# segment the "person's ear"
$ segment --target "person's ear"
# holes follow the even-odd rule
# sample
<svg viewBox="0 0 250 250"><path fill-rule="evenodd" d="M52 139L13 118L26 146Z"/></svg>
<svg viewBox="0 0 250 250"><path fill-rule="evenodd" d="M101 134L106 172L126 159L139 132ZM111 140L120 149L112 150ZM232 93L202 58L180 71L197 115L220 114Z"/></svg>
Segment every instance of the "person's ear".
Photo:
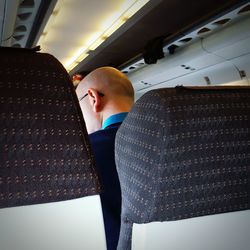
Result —
<svg viewBox="0 0 250 250"><path fill-rule="evenodd" d="M89 89L88 90L88 95L89 101L94 112L100 112L101 110L101 98L98 93L98 91L92 88L91 88Z"/></svg>

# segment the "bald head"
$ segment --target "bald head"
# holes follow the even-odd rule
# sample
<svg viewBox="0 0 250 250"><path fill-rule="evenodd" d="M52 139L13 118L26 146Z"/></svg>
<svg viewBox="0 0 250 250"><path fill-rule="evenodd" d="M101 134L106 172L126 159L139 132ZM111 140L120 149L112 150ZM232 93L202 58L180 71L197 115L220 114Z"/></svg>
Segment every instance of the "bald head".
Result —
<svg viewBox="0 0 250 250"><path fill-rule="evenodd" d="M118 70L112 67L102 67L95 70L90 73L80 82L79 87L79 91L82 89L91 88L95 88L99 91L102 92L111 97L114 96L122 96L130 98L134 101L134 90L130 81L127 76Z"/></svg>
<svg viewBox="0 0 250 250"><path fill-rule="evenodd" d="M86 76L79 84L76 90L77 95L79 100L88 94L88 98L84 99L84 102L80 102L81 107L84 115L85 121L88 125L90 119L94 120L95 119L102 123L106 118L114 114L121 112L129 112L134 102L134 90L132 85L130 81L127 76L118 70L112 67L102 67L93 71ZM93 113L88 120L87 113L89 114L91 113L86 111L87 110L88 106L92 108ZM85 100L87 99L89 103Z"/></svg>

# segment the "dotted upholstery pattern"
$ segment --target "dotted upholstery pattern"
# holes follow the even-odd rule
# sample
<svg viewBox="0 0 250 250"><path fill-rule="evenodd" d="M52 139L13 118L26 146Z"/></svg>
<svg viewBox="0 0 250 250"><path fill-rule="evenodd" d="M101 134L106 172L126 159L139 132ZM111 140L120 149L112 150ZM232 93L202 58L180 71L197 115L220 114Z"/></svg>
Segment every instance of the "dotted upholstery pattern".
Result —
<svg viewBox="0 0 250 250"><path fill-rule="evenodd" d="M132 223L146 223L154 221L169 221L220 213L250 209L250 88L233 88L227 87L205 88L178 88L154 89L147 93L137 101L118 131L116 136L115 153L117 169L121 185L122 197L122 226L118 249L131 249Z"/></svg>
<svg viewBox="0 0 250 250"><path fill-rule="evenodd" d="M23 49L0 48L0 208L59 201L71 199L99 193L101 189L85 125L74 89L69 76L61 64L53 56Z"/></svg>

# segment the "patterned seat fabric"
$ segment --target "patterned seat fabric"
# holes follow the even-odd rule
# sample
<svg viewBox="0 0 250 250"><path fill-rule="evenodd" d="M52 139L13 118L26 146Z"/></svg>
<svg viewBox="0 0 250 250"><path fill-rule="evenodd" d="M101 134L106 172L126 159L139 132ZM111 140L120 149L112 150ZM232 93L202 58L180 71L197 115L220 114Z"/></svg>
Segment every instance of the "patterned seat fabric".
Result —
<svg viewBox="0 0 250 250"><path fill-rule="evenodd" d="M168 221L240 210L250 209L250 88L232 88L228 87L206 88L185 88L179 87L153 90L147 93L138 100L118 131L116 139L116 161L118 174L120 179L122 194L122 225L118 248L123 250L131 248L131 232L133 223L146 223L154 221Z"/></svg>
<svg viewBox="0 0 250 250"><path fill-rule="evenodd" d="M58 201L76 198L99 193L101 188L95 167L86 129L72 83L65 69L53 56L36 52L31 50L8 48L0 48L0 176L0 208L41 203Z"/></svg>

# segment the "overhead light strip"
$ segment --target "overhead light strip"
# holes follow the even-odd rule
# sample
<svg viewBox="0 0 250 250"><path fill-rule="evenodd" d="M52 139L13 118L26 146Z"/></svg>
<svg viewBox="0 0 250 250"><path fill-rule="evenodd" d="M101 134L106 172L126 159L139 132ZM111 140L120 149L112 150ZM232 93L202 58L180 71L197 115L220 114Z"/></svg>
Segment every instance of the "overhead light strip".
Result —
<svg viewBox="0 0 250 250"><path fill-rule="evenodd" d="M76 65L88 56L89 51L93 51L94 50L98 47L110 36L118 29L131 17L146 4L150 0L136 0L133 4L122 13L119 18L115 20L112 24L97 37L88 47L84 46L77 51L72 58L65 63L64 66L68 71L72 70Z"/></svg>

